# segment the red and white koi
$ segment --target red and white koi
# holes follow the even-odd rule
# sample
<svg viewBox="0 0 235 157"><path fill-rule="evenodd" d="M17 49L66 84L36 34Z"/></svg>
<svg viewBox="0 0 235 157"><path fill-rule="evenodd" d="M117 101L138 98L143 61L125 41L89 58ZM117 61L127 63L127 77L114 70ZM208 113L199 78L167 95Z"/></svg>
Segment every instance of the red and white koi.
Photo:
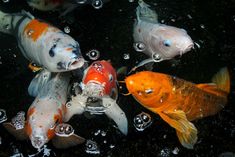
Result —
<svg viewBox="0 0 235 157"><path fill-rule="evenodd" d="M37 95L37 96L28 110L26 122L23 122L23 127L19 129L11 123L4 123L5 128L17 138L22 140L29 137L32 144L35 148L39 149L52 138L53 143L56 148L65 148L79 144L84 142L84 138L81 137L75 134L71 126L63 123L63 119L66 112L65 104L67 100L67 93L69 84L70 76L68 73L59 73L54 76L50 75L51 78L43 80L41 77L48 76L47 71L43 70L39 75L35 77L30 85L29 92L30 95ZM32 90L34 87L40 91L38 93L32 92L37 90Z"/></svg>
<svg viewBox="0 0 235 157"><path fill-rule="evenodd" d="M36 19L28 12L24 12L16 14L12 14L4 13L0 11L0 32L11 34L15 36L18 42L19 47L24 56L31 62L43 67L52 72L60 72L73 70L82 67L84 64L84 59L81 54L80 50L79 43L70 36L65 33L59 29L51 25L40 20Z"/></svg>
<svg viewBox="0 0 235 157"><path fill-rule="evenodd" d="M82 92L71 98L73 99L66 104L67 109L67 113L65 117L66 121L70 119L74 114L82 114L85 110L92 114L106 114L110 119L114 120L121 132L126 135L128 131L128 124L127 119L125 114L116 102L118 96L117 81L117 75L115 70L109 62L104 60L100 61L95 61L85 70L83 79L81 84Z"/></svg>

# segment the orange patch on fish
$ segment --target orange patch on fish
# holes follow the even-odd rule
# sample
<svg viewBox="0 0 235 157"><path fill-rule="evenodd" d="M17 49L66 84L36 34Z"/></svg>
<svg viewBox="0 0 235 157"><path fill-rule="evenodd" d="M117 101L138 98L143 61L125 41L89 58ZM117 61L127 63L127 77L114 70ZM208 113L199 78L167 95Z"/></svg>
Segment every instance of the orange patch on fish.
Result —
<svg viewBox="0 0 235 157"><path fill-rule="evenodd" d="M49 129L47 133L47 136L48 140L52 139L54 137L55 133L54 128L53 129Z"/></svg>
<svg viewBox="0 0 235 157"><path fill-rule="evenodd" d="M35 111L35 107L31 107L28 111L27 114L28 119Z"/></svg>
<svg viewBox="0 0 235 157"><path fill-rule="evenodd" d="M70 51L74 49L73 48L67 48L66 51Z"/></svg>
<svg viewBox="0 0 235 157"><path fill-rule="evenodd" d="M27 135L30 136L31 136L32 132L32 128L29 122L26 122L26 123L25 127Z"/></svg>
<svg viewBox="0 0 235 157"><path fill-rule="evenodd" d="M25 34L34 41L36 41L43 33L47 32L49 25L47 23L41 22L38 20L34 19L28 23L25 27L24 30L24 34Z"/></svg>

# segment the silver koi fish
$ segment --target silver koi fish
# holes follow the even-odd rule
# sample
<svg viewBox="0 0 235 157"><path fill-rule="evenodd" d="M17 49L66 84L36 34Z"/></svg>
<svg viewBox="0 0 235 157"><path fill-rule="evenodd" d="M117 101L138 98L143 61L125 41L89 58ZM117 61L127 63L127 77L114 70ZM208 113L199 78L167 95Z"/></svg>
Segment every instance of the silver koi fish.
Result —
<svg viewBox="0 0 235 157"><path fill-rule="evenodd" d="M0 11L0 32L11 34L15 36L18 42L19 47L24 56L30 61L37 64L37 65L41 66L51 72L57 72L70 71L79 68L83 66L85 61L81 54L79 45L77 41L76 41L70 36L66 34L59 29L47 23L41 21L34 18L30 13L26 12L16 14L12 14L4 13Z"/></svg>
<svg viewBox="0 0 235 157"><path fill-rule="evenodd" d="M194 45L191 38L184 29L182 29L158 23L158 19L157 15L155 11L150 9L148 4L146 4L143 0L139 0L139 5L136 10L137 19L134 25L133 33L134 43L134 47L136 51L142 52L151 58L144 60L137 65L138 67L150 62L160 62L164 60L168 60L173 58L178 55L182 55L192 49Z"/></svg>

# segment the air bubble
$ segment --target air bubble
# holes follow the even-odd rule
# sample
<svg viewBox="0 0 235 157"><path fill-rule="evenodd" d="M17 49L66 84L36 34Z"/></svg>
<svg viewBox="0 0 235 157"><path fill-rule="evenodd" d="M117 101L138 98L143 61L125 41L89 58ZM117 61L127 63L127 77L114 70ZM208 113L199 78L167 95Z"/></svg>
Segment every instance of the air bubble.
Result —
<svg viewBox="0 0 235 157"><path fill-rule="evenodd" d="M91 154L100 154L100 151L98 147L96 142L91 140L87 140L86 145L85 143L86 147L86 151L85 149L86 153Z"/></svg>
<svg viewBox="0 0 235 157"><path fill-rule="evenodd" d="M145 44L141 42L137 42L136 44L135 42L133 46L134 48L137 52L141 52L145 51L146 47L146 45Z"/></svg>
<svg viewBox="0 0 235 157"><path fill-rule="evenodd" d="M7 3L11 0L2 0L2 2Z"/></svg>
<svg viewBox="0 0 235 157"><path fill-rule="evenodd" d="M6 111L4 109L0 109L0 123L5 122L7 120Z"/></svg>
<svg viewBox="0 0 235 157"><path fill-rule="evenodd" d="M92 5L95 9L99 9L103 7L103 1L101 0L94 0L92 1Z"/></svg>
<svg viewBox="0 0 235 157"><path fill-rule="evenodd" d="M79 4L84 4L88 1L86 0L77 0L75 1Z"/></svg>
<svg viewBox="0 0 235 157"><path fill-rule="evenodd" d="M34 32L34 30L30 29L27 33L28 36L31 36Z"/></svg>
<svg viewBox="0 0 235 157"><path fill-rule="evenodd" d="M87 53L85 54L90 58L88 59L95 60L99 59L100 55L100 52L98 50L92 49L94 50L91 50Z"/></svg>
<svg viewBox="0 0 235 157"><path fill-rule="evenodd" d="M152 124L152 119L151 117L148 113L142 112L141 113L135 116L133 120L134 124L134 128L135 127L137 131L142 131L144 130Z"/></svg>
<svg viewBox="0 0 235 157"><path fill-rule="evenodd" d="M67 27L64 27L64 32L68 34L69 32L70 34L70 30L69 26L65 26Z"/></svg>
<svg viewBox="0 0 235 157"><path fill-rule="evenodd" d="M123 53L123 59L128 60L130 59L130 54L129 53L125 53L124 55Z"/></svg>

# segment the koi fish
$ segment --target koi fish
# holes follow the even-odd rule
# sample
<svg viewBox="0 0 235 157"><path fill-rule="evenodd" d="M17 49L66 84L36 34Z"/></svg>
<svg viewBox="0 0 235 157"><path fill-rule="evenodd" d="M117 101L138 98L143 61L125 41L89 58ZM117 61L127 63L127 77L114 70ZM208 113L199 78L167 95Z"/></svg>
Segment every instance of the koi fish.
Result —
<svg viewBox="0 0 235 157"><path fill-rule="evenodd" d="M78 42L74 40L74 39L57 28L49 24L36 19L29 13L25 12L17 14L10 14L4 13L0 11L0 32L11 34L15 36L18 42L18 46L25 57L31 62L43 67L52 72L57 72L70 71L82 67L84 64L84 59L81 54L80 49Z"/></svg>
<svg viewBox="0 0 235 157"><path fill-rule="evenodd" d="M27 0L28 5L41 11L47 11L58 10L62 10L61 16L65 15L70 12L72 11L76 8L83 5L91 5L93 8L98 9L102 8L104 3L105 3L111 0Z"/></svg>
<svg viewBox="0 0 235 157"><path fill-rule="evenodd" d="M209 116L214 115L224 108L227 102L227 96L230 91L230 77L227 68L222 68L212 79L213 83L207 84L194 84L190 82L168 75L156 72L146 71L141 72L128 76L125 80L126 85L129 92L141 105L153 112L157 114L172 127L176 129L177 135L180 142L183 146L189 149L192 149L197 140L197 130L193 123L189 122L191 121L203 118Z"/></svg>
<svg viewBox="0 0 235 157"><path fill-rule="evenodd" d="M137 68L145 64L152 62L160 62L164 60L168 60L173 58L178 55L181 55L191 50L194 45L191 38L184 29L177 28L172 26L161 24L158 21L157 13L153 10L151 10L149 5L142 0L138 0L139 5L136 10L137 19L134 25L133 31L134 45L135 50L144 53L151 58L144 60L138 64L135 68Z"/></svg>
<svg viewBox="0 0 235 157"><path fill-rule="evenodd" d="M101 60L103 61L95 61L85 70L83 78L81 85L82 92L72 97L71 101L66 104L67 109L66 120L67 121L75 114L82 114L85 110L92 114L105 114L115 122L122 133L126 135L128 131L128 124L127 119L125 114L116 102L118 97L117 82L117 78L116 73L114 69L111 64L107 61Z"/></svg>
<svg viewBox="0 0 235 157"><path fill-rule="evenodd" d="M71 125L63 123L63 119L66 111L65 104L67 100L67 92L69 84L70 77L68 73L59 73L54 76L48 75L48 71L42 70L40 76L36 76L33 80L30 85L29 94L32 95L37 95L37 96L28 110L27 114L27 118L26 122L22 119L22 127L18 128L14 123L4 123L4 127L12 134L18 139L23 140L29 138L34 148L40 149L47 142L52 139L53 144L57 148L65 148L79 144L84 142L85 139L75 134ZM38 93L32 92L33 86L40 91ZM49 76L51 78L41 79L45 76ZM40 88L36 86L41 86Z"/></svg>

